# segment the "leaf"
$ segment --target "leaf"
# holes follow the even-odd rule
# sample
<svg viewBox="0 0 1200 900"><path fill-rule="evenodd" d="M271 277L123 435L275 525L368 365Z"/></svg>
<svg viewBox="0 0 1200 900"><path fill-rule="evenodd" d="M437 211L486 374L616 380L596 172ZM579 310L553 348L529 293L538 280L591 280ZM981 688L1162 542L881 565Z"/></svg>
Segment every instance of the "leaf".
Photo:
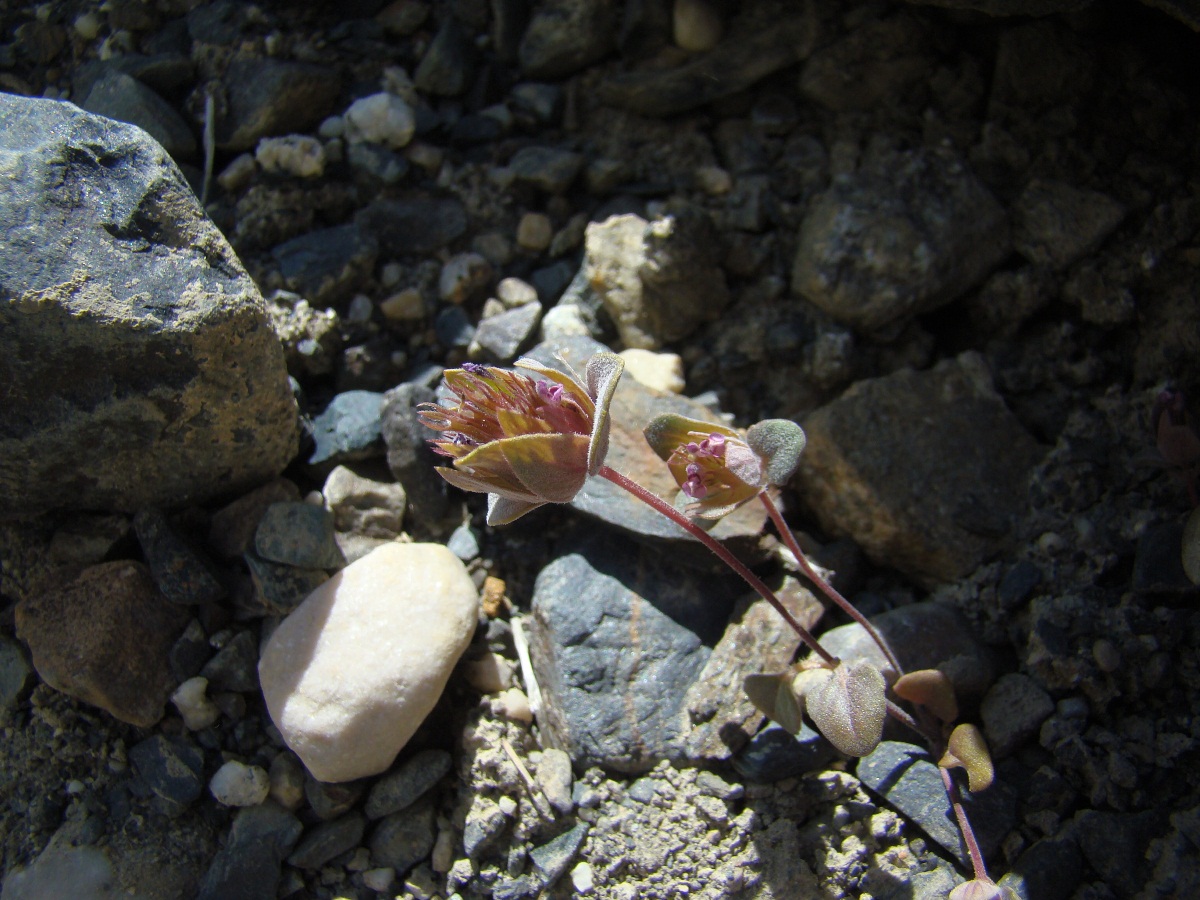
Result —
<svg viewBox="0 0 1200 900"><path fill-rule="evenodd" d="M944 723L954 722L958 715L957 699L952 682L942 671L934 669L926 669L907 673L900 677L893 685L893 690L900 698L926 707Z"/></svg>
<svg viewBox="0 0 1200 900"><path fill-rule="evenodd" d="M803 710L802 704L792 690L792 672L772 674L752 674L745 677L743 684L745 692L751 701L758 709L791 734L796 734L801 730Z"/></svg>
<svg viewBox="0 0 1200 900"><path fill-rule="evenodd" d="M587 386L595 402L593 425L588 448L587 470L590 475L595 475L603 463L608 451L610 428L610 407L625 364L623 358L611 353L601 352L595 354L589 359L586 369Z"/></svg>
<svg viewBox="0 0 1200 900"><path fill-rule="evenodd" d="M806 435L797 423L784 419L768 419L751 426L747 432L746 442L765 463L767 480L772 484L781 485L786 483L791 477L799 463L800 456L806 445Z"/></svg>
<svg viewBox="0 0 1200 900"><path fill-rule="evenodd" d="M859 757L867 755L879 744L886 715L886 684L878 668L865 661L859 660L851 663L840 662L825 682L804 694L807 712L820 732L845 755Z"/></svg>
<svg viewBox="0 0 1200 900"><path fill-rule="evenodd" d="M957 726L951 734L946 752L938 764L942 768L962 767L967 771L969 789L972 793L985 790L990 786L994 778L994 767L984 737L977 727L967 722Z"/></svg>
<svg viewBox="0 0 1200 900"><path fill-rule="evenodd" d="M722 425L689 418L675 414L664 414L655 417L645 428L643 432L645 439L656 454L663 460L668 460L679 446L697 438L701 438L714 433L730 438L740 439L738 433Z"/></svg>
<svg viewBox="0 0 1200 900"><path fill-rule="evenodd" d="M1184 571L1191 582L1196 585L1200 585L1200 507L1193 509L1184 526L1182 544L1182 559Z"/></svg>

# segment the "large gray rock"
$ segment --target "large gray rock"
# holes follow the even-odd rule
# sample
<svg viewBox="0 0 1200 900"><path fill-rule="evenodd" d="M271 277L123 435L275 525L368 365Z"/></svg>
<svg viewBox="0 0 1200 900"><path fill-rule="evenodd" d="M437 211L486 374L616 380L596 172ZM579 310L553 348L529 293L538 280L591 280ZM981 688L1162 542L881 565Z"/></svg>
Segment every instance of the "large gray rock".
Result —
<svg viewBox="0 0 1200 900"><path fill-rule="evenodd" d="M168 155L141 130L86 113L67 103L0 94L0 443L0 517L27 515L58 507L134 510L145 506L190 503L276 476L295 454L298 420L279 345L264 314L261 296L218 230L211 224Z"/></svg>

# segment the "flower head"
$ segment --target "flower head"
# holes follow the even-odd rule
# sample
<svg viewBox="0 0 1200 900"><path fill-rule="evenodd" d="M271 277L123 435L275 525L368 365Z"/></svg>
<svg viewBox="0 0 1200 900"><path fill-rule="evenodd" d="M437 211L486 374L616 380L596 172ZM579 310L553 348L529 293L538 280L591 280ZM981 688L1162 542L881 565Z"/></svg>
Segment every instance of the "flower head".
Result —
<svg viewBox="0 0 1200 900"><path fill-rule="evenodd" d="M624 364L620 358L606 351L590 357L582 380L568 365L566 373L523 357L514 365L535 372L540 378L501 368L467 363L460 369L448 370L443 377L454 398L449 405L421 404L418 415L425 426L442 433L430 441L436 452L453 460L453 468L438 466L437 471L450 483L464 490L489 493L488 524L505 524L546 503L568 503L602 464L608 448L609 407Z"/></svg>
<svg viewBox="0 0 1200 900"><path fill-rule="evenodd" d="M736 431L727 427L671 414L655 417L643 433L654 451L665 460L683 495L685 511L701 518L718 519L757 496L770 484L784 484L794 471L805 444L804 432L790 420L766 420L751 427L744 438Z"/></svg>

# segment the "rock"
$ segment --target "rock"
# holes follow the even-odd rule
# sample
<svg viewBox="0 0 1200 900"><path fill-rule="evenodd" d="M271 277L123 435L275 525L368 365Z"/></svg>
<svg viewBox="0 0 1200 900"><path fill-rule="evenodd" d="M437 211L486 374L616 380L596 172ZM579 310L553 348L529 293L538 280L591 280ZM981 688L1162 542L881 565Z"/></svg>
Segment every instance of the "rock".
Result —
<svg viewBox="0 0 1200 900"><path fill-rule="evenodd" d="M407 500L403 485L396 482L383 482L361 476L345 466L337 466L328 476L322 490L327 509L332 513L334 526L338 532L350 532L368 537L391 540L402 533Z"/></svg>
<svg viewBox="0 0 1200 900"><path fill-rule="evenodd" d="M781 672L792 663L801 640L764 598L740 601L721 639L714 648L698 678L687 690L684 701L691 728L684 738L689 759L696 763L727 760L747 743L763 721L763 716L749 699L743 688L744 677L751 674ZM798 623L812 631L825 609L812 593L789 577L776 594Z"/></svg>
<svg viewBox="0 0 1200 900"><path fill-rule="evenodd" d="M176 680L182 683L198 675L202 667L212 654L207 635L201 623L196 619L192 619L170 649L168 656L168 662L172 673Z"/></svg>
<svg viewBox="0 0 1200 900"><path fill-rule="evenodd" d="M186 728L191 731L198 731L213 725L220 717L220 710L206 695L208 683L206 678L194 676L181 683L170 698L183 720Z"/></svg>
<svg viewBox="0 0 1200 900"><path fill-rule="evenodd" d="M701 579L661 556L609 537L585 542L550 563L538 575L533 594L530 654L544 700L539 722L551 746L562 747L580 767L599 765L625 772L644 772L663 759L684 760L684 696L711 654L703 641L712 640L727 615L732 584L723 577Z"/></svg>
<svg viewBox="0 0 1200 900"><path fill-rule="evenodd" d="M255 670L258 647L258 642L254 632L247 629L236 633L201 669L201 675L208 680L210 686L219 691L254 692L259 688Z"/></svg>
<svg viewBox="0 0 1200 900"><path fill-rule="evenodd" d="M804 723L799 732L793 735L775 723L771 723L752 738L732 760L733 768L744 778L755 783L770 783L817 770L838 757L838 751L819 733Z"/></svg>
<svg viewBox="0 0 1200 900"><path fill-rule="evenodd" d="M23 697L33 672L19 644L6 637L0 636L0 721L5 720Z"/></svg>
<svg viewBox="0 0 1200 900"><path fill-rule="evenodd" d="M302 178L317 178L324 174L326 163L326 156L324 145L315 138L304 135L288 135L283 137L265 138L259 141L255 151L255 160L265 173Z"/></svg>
<svg viewBox="0 0 1200 900"><path fill-rule="evenodd" d="M813 51L819 37L819 23L815 4L806 3L799 9L763 30L737 36L730 35L714 49L690 62L673 68L631 72L612 76L599 84L596 93L601 102L644 116L665 118L695 109L716 100L739 93L775 72L786 68L805 58Z"/></svg>
<svg viewBox="0 0 1200 900"><path fill-rule="evenodd" d="M405 147L412 139L416 127L414 111L403 99L393 93L381 92L357 100L346 110L345 117L349 142L369 142L396 149Z"/></svg>
<svg viewBox="0 0 1200 900"><path fill-rule="evenodd" d="M320 868L342 854L354 849L361 844L366 828L366 820L360 813L351 813L336 819L321 823L306 833L287 860L290 865L309 870L315 870Z"/></svg>
<svg viewBox="0 0 1200 900"><path fill-rule="evenodd" d="M1088 809L1078 812L1072 821L1079 844L1088 863L1118 898L1131 898L1138 894L1146 884L1150 873L1146 858L1146 852L1153 838L1165 830L1166 818L1156 809L1133 813L1113 812Z"/></svg>
<svg viewBox="0 0 1200 900"><path fill-rule="evenodd" d="M134 561L116 561L88 567L76 578L61 587L36 594L16 605L16 635L30 646L34 666L42 680L58 690L104 710L124 722L148 728L162 718L164 705L174 686L167 662L168 651L187 619L183 611L169 605L155 587L147 567Z"/></svg>
<svg viewBox="0 0 1200 900"><path fill-rule="evenodd" d="M113 867L103 852L93 847L64 847L52 844L44 850L28 868L10 870L4 878L2 894L3 900L44 900L69 897L73 900L116 900L120 896L114 888L116 877Z"/></svg>
<svg viewBox="0 0 1200 900"><path fill-rule="evenodd" d="M133 519L134 530L156 585L166 599L180 606L202 605L216 602L226 595L225 587L216 577L210 564L195 547L175 530L162 512L154 509L146 509L138 512Z"/></svg>
<svg viewBox="0 0 1200 900"><path fill-rule="evenodd" d="M310 465L336 465L380 456L382 449L381 422L382 394L370 391L352 390L337 394L313 421L313 432L316 445L308 460Z"/></svg>
<svg viewBox="0 0 1200 900"><path fill-rule="evenodd" d="M478 556L480 552L478 539L469 522L465 522L451 534L446 546L459 558L466 563Z"/></svg>
<svg viewBox="0 0 1200 900"><path fill-rule="evenodd" d="M536 767L536 782L539 789L555 811L562 815L569 815L575 809L572 794L573 773L571 760L567 753L557 748L545 748Z"/></svg>
<svg viewBox="0 0 1200 900"><path fill-rule="evenodd" d="M475 47L453 16L447 16L427 48L414 75L414 83L417 89L427 94L444 97L456 97L464 93L470 85L474 72Z"/></svg>
<svg viewBox="0 0 1200 900"><path fill-rule="evenodd" d="M385 393L381 416L381 426L387 451L387 463L392 473L405 489L412 526L429 534L448 533L459 524L456 512L452 511L448 496L448 487L442 479L428 477L432 467L441 464L441 458L431 450L427 440L434 434L417 419L416 406L424 402L436 402L437 396L433 389L414 383L405 383Z"/></svg>
<svg viewBox="0 0 1200 900"><path fill-rule="evenodd" d="M441 300L454 305L462 305L491 281L493 273L490 263L480 254L469 252L454 255L443 266L439 274L438 291Z"/></svg>
<svg viewBox="0 0 1200 900"><path fill-rule="evenodd" d="M251 551L245 553L243 558L249 570L253 590L250 597L240 592L236 599L239 611L251 617L276 616L289 614L307 596L329 578L329 572L324 569L305 568L267 561ZM342 553L340 543L337 550Z"/></svg>
<svg viewBox="0 0 1200 900"><path fill-rule="evenodd" d="M157 798L157 804L163 813L172 817L182 814L203 793L203 752L189 740L157 734L131 747L128 755L143 786Z"/></svg>
<svg viewBox="0 0 1200 900"><path fill-rule="evenodd" d="M303 826L293 814L269 801L261 805L242 809L235 816L227 840L212 860L199 889L197 900L268 900L278 895L283 861L289 854L303 831Z"/></svg>
<svg viewBox="0 0 1200 900"><path fill-rule="evenodd" d="M369 841L372 863L378 866L389 866L402 873L428 857L434 846L436 828L434 808L430 803L423 803L418 806L386 817L376 826Z"/></svg>
<svg viewBox="0 0 1200 900"><path fill-rule="evenodd" d="M984 698L980 708L980 714L990 753L995 761L1007 756L1027 740L1038 735L1042 724L1054 711L1054 701L1033 679L1021 673L1009 673L998 679Z"/></svg>
<svg viewBox="0 0 1200 900"><path fill-rule="evenodd" d="M585 822L581 822L572 828L545 844L533 848L530 852L530 857L536 870L541 876L546 887L553 885L572 862L586 839L590 826Z"/></svg>
<svg viewBox="0 0 1200 900"><path fill-rule="evenodd" d="M282 343L289 373L298 377L327 375L333 371L342 348L342 338L340 332L340 316L335 309L314 309L309 302L293 292L280 290L272 293L267 299L267 308L273 329Z"/></svg>
<svg viewBox="0 0 1200 900"><path fill-rule="evenodd" d="M271 252L287 286L319 306L327 306L346 299L355 292L374 266L378 251L375 239L354 222L308 232L278 245Z"/></svg>
<svg viewBox="0 0 1200 900"><path fill-rule="evenodd" d="M363 809L369 819L374 820L400 812L408 808L423 796L451 771L452 761L450 754L443 750L427 749L418 752L404 762L394 771L382 777L372 786Z"/></svg>
<svg viewBox="0 0 1200 900"><path fill-rule="evenodd" d="M0 222L6 223L0 247L3 293L12 299L0 311L0 380L6 387L0 455L6 462L0 484L0 516L29 516L56 507L130 511L159 504L184 505L242 488L277 475L294 454L297 440L296 411L277 342L264 316L259 293L164 151L138 129L82 112L68 104L0 94L0 150L7 189L0 197ZM75 376L82 368L90 374L85 384Z"/></svg>
<svg viewBox="0 0 1200 900"><path fill-rule="evenodd" d="M925 372L901 371L882 378L859 381L835 401L814 412L802 421L809 440L793 482L829 534L851 536L875 562L898 569L925 584L960 579L1007 544L1014 521L1025 512L1028 476L1042 452L994 390L984 362L970 352ZM992 453L994 447L1006 447L1004 454Z"/></svg>
<svg viewBox="0 0 1200 900"><path fill-rule="evenodd" d="M270 798L285 809L296 810L305 800L305 787L306 775L303 765L295 755L289 751L285 750L275 756L270 765L268 775L270 784L269 793Z"/></svg>
<svg viewBox="0 0 1200 900"><path fill-rule="evenodd" d="M385 771L438 700L450 673L475 630L479 594L461 562L441 544L386 544L343 570L311 594L272 634L258 666L264 697L276 727L315 777L328 782L342 782Z"/></svg>
<svg viewBox="0 0 1200 900"><path fill-rule="evenodd" d="M1107 195L1056 181L1033 179L1012 206L1013 245L1015 250L1034 264L1057 270L1064 269L1098 249L1124 218L1126 211L1123 205Z"/></svg>
<svg viewBox="0 0 1200 900"><path fill-rule="evenodd" d="M589 281L617 326L622 340L628 347L651 349L682 339L702 323L716 319L731 298L718 262L721 256L719 238L707 214L686 210L648 222L635 215L618 216L587 226L584 267Z"/></svg>
<svg viewBox="0 0 1200 900"><path fill-rule="evenodd" d="M486 357L502 363L508 363L516 358L521 348L529 344L536 333L542 314L541 303L533 302L500 313L482 320L474 333L474 342Z"/></svg>
<svg viewBox="0 0 1200 900"><path fill-rule="evenodd" d="M667 352L657 353L642 349L633 348L622 351L619 355L625 362L624 376L631 378L654 390L674 394L682 394L685 387L683 362L679 355Z"/></svg>
<svg viewBox="0 0 1200 900"><path fill-rule="evenodd" d="M313 129L331 113L341 89L340 80L335 70L319 65L251 56L233 60L220 83L226 88L225 104L217 104L221 112L216 121L216 147L223 152L250 150L264 137L286 134L301 134Z"/></svg>
<svg viewBox="0 0 1200 900"><path fill-rule="evenodd" d="M79 106L88 112L139 127L162 146L176 160L190 160L196 156L197 145L194 135L182 116L154 91L130 75L110 70L94 82Z"/></svg>
<svg viewBox="0 0 1200 900"><path fill-rule="evenodd" d="M500 804L485 796L475 796L465 818L463 829L463 850L469 859L476 860L497 843L509 824L509 818ZM500 799L511 804L511 798L504 797Z"/></svg>
<svg viewBox="0 0 1200 900"><path fill-rule="evenodd" d="M470 316L462 307L452 306L442 310L434 320L434 332L439 343L445 347L455 349L466 349L474 340L475 328L472 324Z"/></svg>
<svg viewBox="0 0 1200 900"><path fill-rule="evenodd" d="M446 247L466 232L468 223L466 211L459 199L411 193L402 200L381 199L371 202L356 215L355 221L378 241L380 253L391 256L418 256L428 254Z"/></svg>
<svg viewBox="0 0 1200 900"><path fill-rule="evenodd" d="M209 791L218 802L226 806L239 807L257 806L267 800L269 790L269 781L267 772L259 766L249 766L235 760L229 760L220 767L209 782Z"/></svg>
<svg viewBox="0 0 1200 900"><path fill-rule="evenodd" d="M401 182L411 169L408 159L397 151L390 150L382 144L366 143L351 143L346 152L346 160L356 173L378 181L385 185L392 185Z"/></svg>
<svg viewBox="0 0 1200 900"><path fill-rule="evenodd" d="M724 29L721 14L715 5L706 0L675 0L673 7L673 32L675 44L683 50L693 53L702 53L713 49L720 42Z"/></svg>
<svg viewBox="0 0 1200 900"><path fill-rule="evenodd" d="M330 821L345 814L359 802L365 790L365 780L359 780L341 783L327 783L319 781L309 773L305 779L304 790L305 797L314 815L322 821Z"/></svg>
<svg viewBox="0 0 1200 900"><path fill-rule="evenodd" d="M1001 887L1005 887L1015 892L1017 900L1040 900L1044 898L1071 897L1083 878L1083 858L1076 841L1068 837L1059 837L1037 841L1021 854L1011 869L998 882Z"/></svg>
<svg viewBox="0 0 1200 900"><path fill-rule="evenodd" d="M925 751L914 745L884 740L873 753L859 760L855 773L867 788L881 797L965 866L970 867L969 856L963 843L938 769ZM964 794L964 805L985 858L990 858L999 848L1000 842L1017 823L1017 794L1010 786L998 780L986 791L974 795Z"/></svg>
<svg viewBox="0 0 1200 900"><path fill-rule="evenodd" d="M510 160L508 165L516 182L536 188L549 194L561 194L567 191L582 168L584 161L583 154L554 147L542 146L529 146L518 150Z"/></svg>
<svg viewBox="0 0 1200 900"><path fill-rule="evenodd" d="M516 233L516 241L521 248L536 253L544 250L549 247L553 236L553 226L549 217L543 213L529 212L523 215L519 221Z"/></svg>
<svg viewBox="0 0 1200 900"><path fill-rule="evenodd" d="M1006 212L964 162L946 150L917 150L881 155L851 175L842 176L810 203L800 228L792 272L792 290L844 324L867 332L897 329L908 319L953 301L978 284L1008 255L1010 245Z"/></svg>
<svg viewBox="0 0 1200 900"><path fill-rule="evenodd" d="M290 501L273 504L266 509L260 522L255 539L255 549L259 557L274 562L310 569L339 569L345 561L334 539L335 524L333 515L322 506L301 502Z"/></svg>
<svg viewBox="0 0 1200 900"><path fill-rule="evenodd" d="M531 78L559 79L572 74L592 64L611 52L615 45L618 11L613 5L602 0L552 0L536 8L520 43L518 57L523 74Z"/></svg>

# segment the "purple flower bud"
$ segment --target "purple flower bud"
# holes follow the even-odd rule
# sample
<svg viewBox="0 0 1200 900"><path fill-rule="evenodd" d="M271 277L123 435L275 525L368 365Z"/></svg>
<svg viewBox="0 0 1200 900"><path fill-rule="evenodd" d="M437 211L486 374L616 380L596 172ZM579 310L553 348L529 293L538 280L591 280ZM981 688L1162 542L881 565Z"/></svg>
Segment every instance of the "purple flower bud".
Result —
<svg viewBox="0 0 1200 900"><path fill-rule="evenodd" d="M480 375L485 375L488 371L488 366L481 364L466 362L460 366L463 370L471 374Z"/></svg>
<svg viewBox="0 0 1200 900"><path fill-rule="evenodd" d="M536 386L537 394L547 403L557 405L561 403L564 395L564 390L563 385L544 382L538 382Z"/></svg>
<svg viewBox="0 0 1200 900"><path fill-rule="evenodd" d="M707 495L708 491L698 474L691 474L680 486L683 493L695 500L701 500Z"/></svg>

